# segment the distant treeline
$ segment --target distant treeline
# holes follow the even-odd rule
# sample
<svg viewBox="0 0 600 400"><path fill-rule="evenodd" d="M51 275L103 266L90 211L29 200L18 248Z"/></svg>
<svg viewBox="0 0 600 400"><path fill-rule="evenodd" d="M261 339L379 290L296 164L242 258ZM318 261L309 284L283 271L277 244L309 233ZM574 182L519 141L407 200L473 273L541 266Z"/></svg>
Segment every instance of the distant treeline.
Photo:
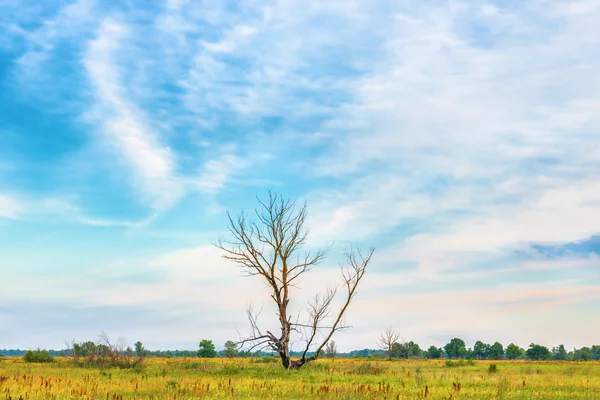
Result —
<svg viewBox="0 0 600 400"><path fill-rule="evenodd" d="M506 359L553 360L579 361L600 360L600 345L575 349L568 351L563 344L550 349L544 346L532 343L526 350L512 343L505 347L498 342L488 344L478 340L473 347L467 348L464 341L458 338L453 338L449 343L442 347L431 346L426 350L422 350L419 345L413 342L394 343L388 351L377 349L370 349L354 350L346 353L338 352L334 354L323 353L322 357L351 358L421 358L438 359L442 358L453 359L496 360ZM164 358L177 357L261 357L276 356L276 353L263 351L247 352L238 350L232 341L228 341L223 350L217 351L210 340L202 340L199 350L157 350L151 351L143 348L141 343L137 341L135 350L127 349L132 355L147 357L160 357ZM26 350L16 349L0 349L0 355L9 356L22 356L26 355ZM69 349L47 351L52 356L73 356L73 348ZM292 356L300 356L301 352L292 352ZM86 348L82 343L79 348ZM86 343L93 346L92 341Z"/></svg>
<svg viewBox="0 0 600 400"><path fill-rule="evenodd" d="M412 342L395 343L382 353L390 358L424 358L437 359L441 358L458 359L499 360L504 359L515 360L519 359L540 360L560 360L579 361L600 360L600 345L596 345L568 351L563 344L550 348L532 342L526 350L513 343L505 347L499 342L488 344L478 340L473 347L467 348L465 342L459 338L455 338L442 347L431 346L426 350L421 350L418 344Z"/></svg>

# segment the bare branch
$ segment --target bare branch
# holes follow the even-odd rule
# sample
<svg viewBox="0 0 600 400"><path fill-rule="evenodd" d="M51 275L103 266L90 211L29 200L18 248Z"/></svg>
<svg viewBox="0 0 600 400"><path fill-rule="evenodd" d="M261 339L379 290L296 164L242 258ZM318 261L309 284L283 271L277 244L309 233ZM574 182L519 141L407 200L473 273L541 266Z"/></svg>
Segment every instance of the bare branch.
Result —
<svg viewBox="0 0 600 400"><path fill-rule="evenodd" d="M307 203L297 206L295 202L270 192L266 201L258 200L260 207L253 212L255 219L251 220L243 211L236 219L227 213L231 238L227 240L219 239L215 245L223 251L223 258L237 264L249 276L259 276L267 283L271 290L271 297L277 308L276 314L279 320L281 332L278 336L268 331L264 334L259 327L258 320L259 313L255 313L250 306L247 311L251 332L250 336L244 339L240 338L238 344L252 348L266 346L278 352L284 366L289 369L295 369L312 360L318 358L318 354L329 341L335 332L349 327L341 322L355 294L373 253L372 248L365 258L359 250L352 248L346 252L346 267L342 268L342 278L346 293L345 301L337 314L332 314L331 305L337 290L328 290L324 296L317 296L307 305L307 323L299 323L299 316L293 317L289 314L290 288L298 285L302 276L324 260L333 245L314 251L303 251L309 232L304 226L307 216ZM305 343L299 360L292 361L290 355L291 331L299 334ZM308 351L315 345L317 353L307 358ZM325 340L316 346L317 336L322 336ZM325 323L329 318L333 319L332 323Z"/></svg>
<svg viewBox="0 0 600 400"><path fill-rule="evenodd" d="M388 327L380 336L378 340L378 345L381 349L385 351L389 359L391 359L393 346L401 337L400 333L395 332L392 327Z"/></svg>

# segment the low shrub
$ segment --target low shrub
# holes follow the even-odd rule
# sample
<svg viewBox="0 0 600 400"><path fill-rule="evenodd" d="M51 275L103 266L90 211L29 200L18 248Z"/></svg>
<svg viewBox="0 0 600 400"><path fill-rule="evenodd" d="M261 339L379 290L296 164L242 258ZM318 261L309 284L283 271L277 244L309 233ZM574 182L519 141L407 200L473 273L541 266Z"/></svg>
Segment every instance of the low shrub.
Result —
<svg viewBox="0 0 600 400"><path fill-rule="evenodd" d="M490 364L488 370L489 373L497 373L498 371L497 365L494 363L492 364Z"/></svg>

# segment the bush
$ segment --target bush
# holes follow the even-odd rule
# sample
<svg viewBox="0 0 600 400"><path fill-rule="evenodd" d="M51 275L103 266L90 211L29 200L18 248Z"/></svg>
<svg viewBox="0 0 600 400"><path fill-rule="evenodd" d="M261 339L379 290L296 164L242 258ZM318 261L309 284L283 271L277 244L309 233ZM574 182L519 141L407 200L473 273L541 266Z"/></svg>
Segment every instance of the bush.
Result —
<svg viewBox="0 0 600 400"><path fill-rule="evenodd" d="M133 369L137 371L142 369L143 356L146 352L141 342L136 343L136 347L139 354L143 355L139 357L134 357L133 349L127 348L124 338L119 338L116 343L112 343L110 339L106 333L102 332L99 336L96 342L90 341L80 343L74 342L71 344L70 355L72 356L74 365L86 368L96 368L103 369L108 368Z"/></svg>
<svg viewBox="0 0 600 400"><path fill-rule="evenodd" d="M141 362L138 362L134 363L132 367L131 367L133 371L137 373L141 373L144 371L144 367Z"/></svg>
<svg viewBox="0 0 600 400"><path fill-rule="evenodd" d="M498 371L497 365L494 363L492 364L490 364L488 370L489 373L497 373Z"/></svg>
<svg viewBox="0 0 600 400"><path fill-rule="evenodd" d="M38 350L28 350L24 356L24 360L29 363L42 363L53 362L54 359L49 352L50 351L37 349Z"/></svg>

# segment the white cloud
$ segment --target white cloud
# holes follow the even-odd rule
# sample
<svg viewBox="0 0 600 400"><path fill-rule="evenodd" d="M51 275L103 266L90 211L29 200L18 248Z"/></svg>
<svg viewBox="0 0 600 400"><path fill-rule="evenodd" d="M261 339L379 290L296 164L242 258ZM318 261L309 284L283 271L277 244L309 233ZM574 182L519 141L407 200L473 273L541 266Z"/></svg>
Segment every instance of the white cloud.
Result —
<svg viewBox="0 0 600 400"><path fill-rule="evenodd" d="M230 53L236 50L240 46L241 46L251 38L258 31L255 27L244 25L237 25L229 32L228 32L222 40L218 42L210 42L202 41L202 46L210 52L219 53Z"/></svg>
<svg viewBox="0 0 600 400"><path fill-rule="evenodd" d="M241 170L245 169L250 162L232 154L224 154L218 158L206 161L202 169L202 172L196 183L200 190L207 193L215 193L221 190L225 185L232 175Z"/></svg>
<svg viewBox="0 0 600 400"><path fill-rule="evenodd" d="M409 7L396 14L396 23L385 26L385 52L370 65L372 71L349 82L354 99L321 129L334 151L325 153L314 169L316 175L352 181L347 187L313 191L310 195L316 232L327 237L355 240L376 240L408 223L416 225L419 233L394 244L392 252L400 262L417 262L424 275L433 277L439 269L464 266L482 254L503 257L503 251L531 243L558 243L585 239L598 231L598 173L600 169L600 143L596 134L600 126L597 109L600 86L593 72L600 67L600 57L589 49L599 47L587 39L600 34L593 16L600 17L600 8L583 1L574 8L585 7L587 14L571 13L559 27L554 24L561 14L559 5L532 3L523 8L485 8L485 30L465 32L466 27L477 22L478 6L456 2L445 5Z"/></svg>
<svg viewBox="0 0 600 400"><path fill-rule="evenodd" d="M51 54L54 50L59 40L76 36L82 32L85 28L94 23L94 12L96 4L95 0L78 0L61 7L54 17L44 21L40 28L32 32L21 31L21 33L27 40L30 48L16 61L29 80L33 74L38 75L44 73L43 63L47 61Z"/></svg>
<svg viewBox="0 0 600 400"><path fill-rule="evenodd" d="M424 275L434 277L439 270L461 267L473 253L484 253L500 255L504 252L509 252L519 249L525 249L532 244L559 244L584 240L597 233L600 225L600 182L593 181L575 183L558 188L552 188L542 193L536 201L511 207L496 207L487 211L485 215L474 216L455 221L440 229L440 233L426 233L413 236L407 239L393 250L399 259L408 260L418 263L419 269Z"/></svg>
<svg viewBox="0 0 600 400"><path fill-rule="evenodd" d="M16 219L25 211L23 205L16 199L12 197L0 194L0 218Z"/></svg>
<svg viewBox="0 0 600 400"><path fill-rule="evenodd" d="M429 4L410 2L373 5L367 2L275 1L265 7L242 5L234 12L226 4L169 0L151 27L126 13L94 16L101 23L93 40L89 41L82 59L95 103L87 115L110 148L104 163L128 165L122 174L157 212L170 206L191 189L213 196L232 184L248 184L237 177L255 163L254 152L233 151L263 143L284 151L272 161L286 174L297 159L303 159L302 179L288 181L292 192L301 192L309 182L310 222L315 243L332 240L384 243L348 320L360 329L341 341L346 349L373 344L379 329L392 323L410 338L422 342L438 335L487 331L488 340L536 340L541 322L554 344L568 336L576 345L589 344L597 327L592 320L585 330L574 330L569 322L597 300L597 284L582 285L578 280L543 283L549 275L586 273L597 265L597 258L520 262L504 259L512 251L536 243L554 244L582 240L598 232L600 209L599 81L598 2L589 0L557 5L536 1L508 7L461 2ZM265 292L259 281L241 278L233 265L223 264L214 248L202 246L172 252L149 260L123 260L106 269L67 276L27 278L29 286L11 285L2 297L43 302L48 299L47 286L75 289L52 293L53 299L89 307L133 307L167 305L161 312L211 308L224 315L239 310L234 323L243 326L243 306L250 300L263 301ZM30 36L32 46L19 63L36 71L51 56L57 42L89 23L93 2L79 1ZM73 204L47 201L39 213L52 213L97 226L145 227L155 216L137 221L92 218ZM459 285L463 279L483 284L536 271L536 282L518 285L502 283L487 289L426 291L427 284ZM216 142L231 140L231 136L214 138L207 132L224 122L246 129L236 148L211 151ZM337 270L325 268L306 278L307 292L337 280ZM33 207L0 196L0 215L14 219ZM177 128L190 125L204 128L188 142L211 144L195 153L196 148L181 150L187 142ZM292 132L263 133L262 117L282 117ZM319 150L317 161L298 150L300 145ZM326 120L315 133L308 119ZM562 313L562 319L540 320L553 312ZM517 319L522 333L509 332ZM226 340L225 328L213 332ZM230 135L226 128L212 135ZM507 263L490 267L489 260ZM71 21L77 29L62 29ZM567 313L575 304L579 313ZM177 335L186 335L181 323Z"/></svg>
<svg viewBox="0 0 600 400"><path fill-rule="evenodd" d="M405 340L415 340L423 346L431 344L442 345L452 337L459 336L471 343L475 340L500 341L506 345L513 341L525 346L532 340L550 346L563 342L572 346L589 345L595 341L594 329L576 329L582 310L590 310L600 297L599 285L585 281L585 271L597 265L597 257L586 260L548 260L522 263L511 274L521 274L528 270L564 270L568 267L569 279L540 282L504 283L464 289L465 276L448 277L444 286L430 290L415 290L422 280L415 273L398 271L387 272L378 268L379 259L375 261L350 309L345 322L355 327L346 334L338 334L335 339L343 350L376 346L375 341L382 328L391 325L401 331ZM18 270L11 271L8 275L15 284L5 288L0 296L0 300L9 299L17 305L24 301L35 303L50 301L46 287L62 287L70 290L52 291L51 301L66 305L97 319L98 323L108 323L103 310L110 309L110 315L126 313L130 310L154 310L138 317L139 329L124 322L117 326L139 336L156 320L174 319L172 324L160 328L153 338L158 346L170 347L174 341L195 342L198 332L189 327L211 325L210 330L201 330L219 343L237 336L235 326L244 334L247 324L243 310L251 301L258 308L265 305L261 320L265 326L274 327L275 320L268 288L258 277L244 277L235 265L222 259L220 251L210 244L170 252L144 260L125 259L94 269L61 276L21 276ZM291 307L296 311L315 293L340 282L338 269L325 265L308 273L298 290L294 290ZM106 327L87 322L86 330L100 330ZM177 339L173 338L171 329L178 331ZM548 318L548 314L561 315L561 318ZM519 330L507 328L515 325L518 320ZM27 285L20 285L21 279L26 279ZM591 321L586 326L595 327L596 323ZM546 328L542 336L539 324ZM145 281L141 275L151 278Z"/></svg>
<svg viewBox="0 0 600 400"><path fill-rule="evenodd" d="M174 156L169 148L161 144L159 136L152 129L143 113L126 96L126 86L122 84L119 74L118 53L124 49L120 44L127 34L126 26L111 20L104 20L96 38L90 42L83 62L89 74L98 102L96 107L89 116L103 125L101 131L112 145L114 145L133 170L137 185L148 198L152 206L157 209L168 207L182 195L182 189L174 175L175 164Z"/></svg>

